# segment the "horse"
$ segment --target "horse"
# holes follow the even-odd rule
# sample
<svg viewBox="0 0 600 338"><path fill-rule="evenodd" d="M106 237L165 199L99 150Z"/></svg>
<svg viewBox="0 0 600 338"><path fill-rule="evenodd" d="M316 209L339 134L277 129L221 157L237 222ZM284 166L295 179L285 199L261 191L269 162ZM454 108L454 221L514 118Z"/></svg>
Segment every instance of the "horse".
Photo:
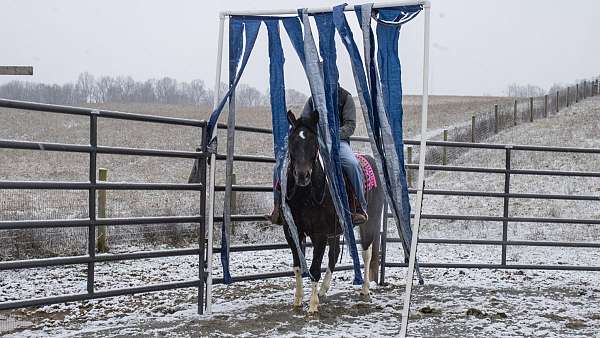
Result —
<svg viewBox="0 0 600 338"><path fill-rule="evenodd" d="M318 313L319 298L325 299L340 252L340 235L343 234L342 225L336 213L331 194L327 185L326 176L319 157L318 135L317 134L318 112L314 111L310 114L297 119L290 109L287 115L291 127L288 138L288 150L290 162L287 172L287 192L285 197L298 230L298 236L304 253L306 236L310 238L313 245L313 258L309 269L312 286L308 314ZM359 225L360 241L364 266L364 281L360 292L363 299L370 300L369 281L378 281L380 234L383 207L385 199L382 187L374 160L371 156L361 155L372 169L370 179L376 183L366 193L368 222ZM293 306L301 309L303 300L303 283L298 254L295 243L292 238L289 226L284 223L284 233L293 256L293 270L296 282ZM317 291L321 275L321 265L327 244L329 246L327 267L324 279L319 290Z"/></svg>

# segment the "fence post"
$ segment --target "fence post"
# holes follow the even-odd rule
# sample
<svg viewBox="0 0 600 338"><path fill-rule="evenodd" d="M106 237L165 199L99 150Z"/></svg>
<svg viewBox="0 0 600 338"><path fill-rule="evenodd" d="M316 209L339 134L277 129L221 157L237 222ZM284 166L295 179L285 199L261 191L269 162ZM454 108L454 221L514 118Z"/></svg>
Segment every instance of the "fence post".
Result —
<svg viewBox="0 0 600 338"><path fill-rule="evenodd" d="M387 217L388 211L388 206L386 201L384 205L383 221L381 237L380 244L381 242L380 249L381 253L380 268L380 272L379 285L385 285L385 277L386 259L387 245L387 241L388 215Z"/></svg>
<svg viewBox="0 0 600 338"><path fill-rule="evenodd" d="M517 104L518 102L515 98L514 103L514 108L513 112L514 122L514 126L517 126Z"/></svg>
<svg viewBox="0 0 600 338"><path fill-rule="evenodd" d="M498 133L499 129L499 123L498 108L498 104L495 104L494 107L494 130L496 134Z"/></svg>
<svg viewBox="0 0 600 338"><path fill-rule="evenodd" d="M544 117L547 118L548 116L548 95L545 95L544 98Z"/></svg>
<svg viewBox="0 0 600 338"><path fill-rule="evenodd" d="M230 197L230 215L238 214L237 213L237 192L232 189ZM231 234L235 234L236 223L234 221L230 221L230 224ZM231 184L232 186L237 184L237 178L235 173L234 172L231 176Z"/></svg>
<svg viewBox="0 0 600 338"><path fill-rule="evenodd" d="M447 151L447 147L445 145L443 148L442 164L445 165L447 165L448 161ZM448 141L448 129L444 129L443 132L443 139L444 141Z"/></svg>
<svg viewBox="0 0 600 338"><path fill-rule="evenodd" d="M472 115L471 122L471 142L474 143L475 143L475 115Z"/></svg>
<svg viewBox="0 0 600 338"><path fill-rule="evenodd" d="M207 162L210 157L208 154L206 137L206 124L201 127L201 143L200 150L202 154L198 159L202 189L200 195L200 220L198 232L198 240L199 254L198 258L199 280L197 302L199 314L203 314L205 305L206 271L206 250L207 244L206 231L207 217L206 213L207 199Z"/></svg>
<svg viewBox="0 0 600 338"><path fill-rule="evenodd" d="M412 188L413 186L413 171L411 168L407 168L407 176L408 186ZM406 163L408 164L412 164L412 159L413 147L411 146L407 146L407 158Z"/></svg>
<svg viewBox="0 0 600 338"><path fill-rule="evenodd" d="M105 253L109 251L107 236L107 226L105 225L98 226L97 243L97 248L98 252ZM106 190L97 190L98 202L98 218L106 218L107 216L106 210L107 202L107 195ZM106 182L108 177L108 169L104 168L98 168L98 180L101 182Z"/></svg>
<svg viewBox="0 0 600 338"><path fill-rule="evenodd" d="M529 102L529 108L530 122L532 122L534 121L533 112L534 98L532 97L530 97Z"/></svg>
<svg viewBox="0 0 600 338"><path fill-rule="evenodd" d="M559 92L557 89L556 96L556 112L558 113L560 108L559 101L560 103L559 98Z"/></svg>
<svg viewBox="0 0 600 338"><path fill-rule="evenodd" d="M570 103L570 87L567 87L566 103L566 107L569 107Z"/></svg>
<svg viewBox="0 0 600 338"><path fill-rule="evenodd" d="M503 218L504 216L503 224L502 237L503 245L502 243L501 264L506 266L507 246L506 242L508 241L507 235L508 231L508 227L509 207L510 179L511 157L511 152L512 146L508 145L505 149L506 153L505 163L505 167L506 171L505 176L504 198L503 205Z"/></svg>
<svg viewBox="0 0 600 338"><path fill-rule="evenodd" d="M575 102L578 103L579 101L579 84L576 84L576 89Z"/></svg>

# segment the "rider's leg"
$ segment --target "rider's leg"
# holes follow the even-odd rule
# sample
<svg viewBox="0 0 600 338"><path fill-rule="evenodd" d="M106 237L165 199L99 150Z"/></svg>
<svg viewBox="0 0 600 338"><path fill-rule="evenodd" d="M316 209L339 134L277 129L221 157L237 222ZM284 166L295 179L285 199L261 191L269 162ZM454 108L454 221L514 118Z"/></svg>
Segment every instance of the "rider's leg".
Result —
<svg viewBox="0 0 600 338"><path fill-rule="evenodd" d="M351 183L355 193L359 201L362 210L357 213L359 215L353 215L353 217L358 216L359 221L363 221L361 216L365 217L364 221L366 221L366 216L367 204L363 190L364 184L360 165L350 146L349 142L341 140L340 143L340 159L343 170Z"/></svg>

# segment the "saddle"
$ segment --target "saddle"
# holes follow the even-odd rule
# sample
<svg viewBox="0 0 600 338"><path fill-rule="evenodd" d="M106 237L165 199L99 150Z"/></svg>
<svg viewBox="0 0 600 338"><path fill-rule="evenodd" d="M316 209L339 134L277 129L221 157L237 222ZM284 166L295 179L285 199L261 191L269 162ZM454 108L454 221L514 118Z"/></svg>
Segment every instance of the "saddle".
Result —
<svg viewBox="0 0 600 338"><path fill-rule="evenodd" d="M361 171L363 175L363 182L364 184L362 192L365 196L366 200L366 194L374 188L377 187L377 182L375 174L373 169L370 163L365 156L366 155L355 153L355 155L361 167ZM350 210L354 213L359 212L361 208L360 202L357 194L354 190L353 186L346 176L344 175L345 186L348 193L348 199Z"/></svg>

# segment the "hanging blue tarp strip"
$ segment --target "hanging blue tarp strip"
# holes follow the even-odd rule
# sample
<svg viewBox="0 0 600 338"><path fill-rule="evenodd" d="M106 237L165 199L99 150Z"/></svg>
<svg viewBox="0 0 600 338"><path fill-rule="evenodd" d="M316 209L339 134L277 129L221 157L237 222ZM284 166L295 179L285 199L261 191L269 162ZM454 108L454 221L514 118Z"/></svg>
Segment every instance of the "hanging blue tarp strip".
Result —
<svg viewBox="0 0 600 338"><path fill-rule="evenodd" d="M206 138L208 142L207 144L211 144L212 140L212 133L217 123L219 117L227 101L235 89L240 80L248 61L256 40L260 26L261 21L252 20L244 21L236 17L231 17L229 25L230 53L230 81L232 78L232 73L236 74L230 84L230 87L228 91L211 114L207 126ZM231 71L232 69L236 70L239 63L239 55L238 53L241 49L243 31L245 34L245 43L241 65L237 71ZM212 150L215 151L214 147Z"/></svg>
<svg viewBox="0 0 600 338"><path fill-rule="evenodd" d="M401 218L400 223L407 225L410 230L410 203L408 197L408 189L404 164L403 131L402 125L403 119L402 97L401 68L398 52L398 48L400 29L400 25L392 25L378 22L376 30L377 34L378 58L379 73L381 77L382 91L387 116L395 143L396 152L400 166L400 174L399 178L401 190ZM384 9L379 11L379 18L386 22L394 22L399 20L405 16L407 11L420 11L420 6L411 6L411 8Z"/></svg>
<svg viewBox="0 0 600 338"><path fill-rule="evenodd" d="M245 21L232 17L229 24L229 89L217 107L212 113L210 117L206 132L207 142L210 146L212 152L216 152L216 137L211 139L212 133L225 104L234 92L246 66L257 37L261 22L259 21ZM229 269L229 252L230 244L228 222L223 222L221 229L221 248L221 261L223 268L223 276L225 285L231 283L231 277ZM242 33L245 33L245 46L243 46ZM240 67L240 58L242 58Z"/></svg>
<svg viewBox="0 0 600 338"><path fill-rule="evenodd" d="M275 20L265 20L268 31L269 57L270 62L269 67L270 98L272 117L274 148L274 152L277 163L276 170L280 170L281 166L281 161L279 161L285 151L286 144L285 141L288 131L288 124L286 110L285 92L284 71L284 64L285 60L281 43L279 25L279 21Z"/></svg>
<svg viewBox="0 0 600 338"><path fill-rule="evenodd" d="M399 233L402 238L405 255L408 255L412 234L410 223L410 208L404 163L402 125L402 100L400 64L398 54L398 47L399 29L402 23L409 21L421 10L421 6L410 6L379 10L377 32L378 60L379 70L381 74L381 83L379 79L374 60L374 41L370 23L372 11L372 4L354 7L363 32L363 40L365 48L365 65L368 75L374 112L368 117L376 119L368 126L379 129L372 132L375 134L379 133L380 139L374 137L375 143L379 143L376 148L379 153L382 167L388 201L395 218ZM421 283L423 279L417 266L417 274Z"/></svg>
<svg viewBox="0 0 600 338"><path fill-rule="evenodd" d="M279 21L275 20L265 20L268 29L270 68L270 93L272 116L274 151L276 162L275 170L280 178L282 190L281 189L282 206L283 212L299 257L301 270L303 275L308 275L308 271L306 262L298 236L298 232L285 197L287 194L287 169L289 164L288 159L287 141L289 125L287 118L285 98L284 73L283 69L284 59L279 30Z"/></svg>
<svg viewBox="0 0 600 338"><path fill-rule="evenodd" d="M339 118L336 112L337 106L336 102L337 88L337 68L335 64L334 28L332 24L332 17L331 13L315 16L320 37L321 55L323 59L323 75L321 75L321 68L319 64L319 54L313 37L308 15L303 9L302 18L304 33L305 69L309 82L314 105L320 116L318 125L320 152L328 179L328 185L331 192L335 208L342 225L353 263L355 274L353 284L362 284L362 277L360 269L360 261L358 257L347 197L345 190L339 157ZM295 37L290 35L291 40Z"/></svg>

